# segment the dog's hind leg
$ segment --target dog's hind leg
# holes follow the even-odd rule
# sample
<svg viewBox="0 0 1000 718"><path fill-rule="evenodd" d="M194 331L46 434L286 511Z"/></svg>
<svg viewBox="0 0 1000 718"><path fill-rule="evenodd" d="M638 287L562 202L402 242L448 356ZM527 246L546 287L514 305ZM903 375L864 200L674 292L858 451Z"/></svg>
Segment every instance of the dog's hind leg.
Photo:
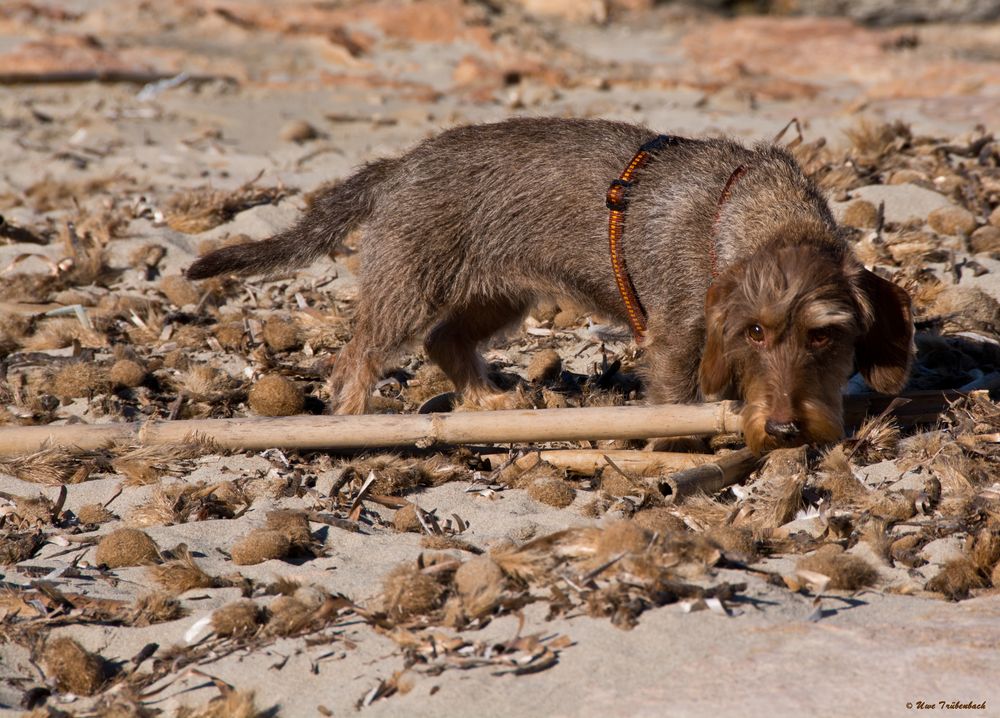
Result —
<svg viewBox="0 0 1000 718"><path fill-rule="evenodd" d="M362 414L366 411L371 391L379 379L384 366L390 355L390 351L368 345L366 336L356 331L355 335L339 353L328 383L330 399L330 407L333 413L344 414Z"/></svg>
<svg viewBox="0 0 1000 718"><path fill-rule="evenodd" d="M386 366L405 346L424 333L435 320L435 311L419 293L414 291L415 281L395 273L389 273L375 279L363 275L353 325L353 335L338 356L328 382L331 411L340 414L365 414L371 392Z"/></svg>
<svg viewBox="0 0 1000 718"><path fill-rule="evenodd" d="M479 344L506 327L520 320L529 307L527 302L491 299L472 302L452 310L432 328L425 340L424 346L430 359L438 365L466 398L484 405L501 391L488 379L486 365L477 348Z"/></svg>

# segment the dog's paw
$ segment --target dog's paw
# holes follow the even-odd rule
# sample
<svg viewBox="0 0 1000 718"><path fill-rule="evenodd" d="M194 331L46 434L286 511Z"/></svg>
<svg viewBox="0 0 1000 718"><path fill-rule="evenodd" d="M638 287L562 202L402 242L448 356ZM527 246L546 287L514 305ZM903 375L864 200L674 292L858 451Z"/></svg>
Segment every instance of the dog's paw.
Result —
<svg viewBox="0 0 1000 718"><path fill-rule="evenodd" d="M521 387L517 387L513 390L505 392L495 391L464 392L460 404L456 407L457 411L495 410L530 409L537 408L536 403L530 395Z"/></svg>
<svg viewBox="0 0 1000 718"><path fill-rule="evenodd" d="M645 451L673 452L688 453L704 453L709 452L709 448L707 440L702 437L688 436L690 437L665 437L650 439L645 446Z"/></svg>

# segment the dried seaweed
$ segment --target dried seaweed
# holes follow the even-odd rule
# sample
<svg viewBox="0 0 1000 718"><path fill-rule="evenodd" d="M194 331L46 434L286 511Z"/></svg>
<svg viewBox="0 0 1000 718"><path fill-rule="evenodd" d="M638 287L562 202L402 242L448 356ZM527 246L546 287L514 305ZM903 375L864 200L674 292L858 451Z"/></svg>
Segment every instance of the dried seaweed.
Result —
<svg viewBox="0 0 1000 718"><path fill-rule="evenodd" d="M167 223L172 229L189 234L198 234L230 221L236 214L258 205L275 203L292 192L282 186L263 188L255 186L256 178L232 191L226 191L203 187L176 193L167 199L164 206L164 216Z"/></svg>
<svg viewBox="0 0 1000 718"><path fill-rule="evenodd" d="M469 470L463 465L457 464L445 455L436 455L426 459L411 459L389 454L379 454L344 463L339 484L357 490L370 474L375 475L375 482L371 488L371 493L383 495L402 495L418 487L425 486L435 486L469 476Z"/></svg>
<svg viewBox="0 0 1000 718"><path fill-rule="evenodd" d="M0 471L14 476L23 481L48 485L56 485L78 483L85 481L96 468L100 457L99 452L86 452L63 447L52 447L13 459L0 459Z"/></svg>

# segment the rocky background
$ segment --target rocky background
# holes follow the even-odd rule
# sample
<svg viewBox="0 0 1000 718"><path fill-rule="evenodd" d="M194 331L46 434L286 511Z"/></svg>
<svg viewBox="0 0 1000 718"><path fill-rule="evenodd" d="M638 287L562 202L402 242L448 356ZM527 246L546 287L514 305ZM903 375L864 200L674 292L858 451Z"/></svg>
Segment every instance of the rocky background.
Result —
<svg viewBox="0 0 1000 718"><path fill-rule="evenodd" d="M198 254L227 242L264 238L293 222L317 188L450 126L523 114L616 118L677 134L718 135L786 143L823 188L865 262L912 291L921 351L910 390L959 390L965 395L913 426L874 416L836 448L776 452L748 482L721 494L672 502L657 490L658 469L569 472L533 458L525 446L495 447L493 460L468 450L346 456L277 452L225 454L199 439L158 449L119 443L94 452L57 447L0 459L0 714L37 716L567 715L884 715L963 706L977 716L999 712L1000 548L1000 348L1000 140L1000 3L804 0L687 4L646 0L382 0L371 2L296 0L8 0L0 8L0 429L25 425L321 413L325 373L352 329L354 248L276 281L186 281L180 273ZM568 303L539 307L521 328L487 348L491 367L517 407L604 405L642 401L627 339ZM451 387L416 350L385 376L373 400L379 412L410 412ZM738 445L738 437L719 437L711 447L721 455Z"/></svg>

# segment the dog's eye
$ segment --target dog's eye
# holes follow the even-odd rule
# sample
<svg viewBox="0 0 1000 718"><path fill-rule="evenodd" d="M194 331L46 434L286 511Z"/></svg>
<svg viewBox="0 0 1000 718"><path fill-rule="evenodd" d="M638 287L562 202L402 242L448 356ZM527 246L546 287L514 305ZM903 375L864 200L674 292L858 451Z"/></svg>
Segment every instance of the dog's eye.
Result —
<svg viewBox="0 0 1000 718"><path fill-rule="evenodd" d="M762 343L765 338L765 333L763 328L758 324L754 324L747 327L746 334L749 340L755 343Z"/></svg>
<svg viewBox="0 0 1000 718"><path fill-rule="evenodd" d="M815 349L823 348L829 344L831 340L831 335L829 330L825 329L814 329L809 331L808 336L808 341L810 346Z"/></svg>

